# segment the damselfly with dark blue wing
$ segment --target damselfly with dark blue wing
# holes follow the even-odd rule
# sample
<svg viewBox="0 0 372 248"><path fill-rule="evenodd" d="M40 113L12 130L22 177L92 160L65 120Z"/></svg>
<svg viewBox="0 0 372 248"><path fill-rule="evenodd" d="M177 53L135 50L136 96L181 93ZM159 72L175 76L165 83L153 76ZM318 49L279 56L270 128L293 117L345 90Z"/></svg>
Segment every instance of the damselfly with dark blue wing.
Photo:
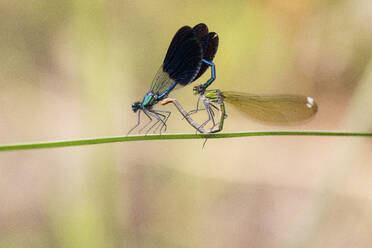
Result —
<svg viewBox="0 0 372 248"><path fill-rule="evenodd" d="M177 86L185 86L196 80L211 66L212 70L212 77L204 84L197 86L203 91L215 80L215 70L212 62L217 51L219 40L218 35L214 32L209 32L208 28L205 24L201 23L192 28L187 25L179 29L172 40L162 65L161 65L152 82L150 90L144 97L142 101L139 101L132 104L132 108L133 112L138 112L138 119L137 123L128 133L128 134L140 125L140 116L142 111L149 120L139 131L145 130L146 134L152 130L156 131L159 127L160 133L167 128L166 123L171 113L170 111L162 111L153 109L153 106L167 97L170 92ZM150 126L149 126L154 119L156 121Z"/></svg>

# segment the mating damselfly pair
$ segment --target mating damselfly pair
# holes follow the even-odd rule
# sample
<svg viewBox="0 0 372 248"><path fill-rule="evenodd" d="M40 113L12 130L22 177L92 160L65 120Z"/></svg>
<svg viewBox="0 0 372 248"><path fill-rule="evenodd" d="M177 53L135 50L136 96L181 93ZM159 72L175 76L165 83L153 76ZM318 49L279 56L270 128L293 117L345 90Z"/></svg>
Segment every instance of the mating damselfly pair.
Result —
<svg viewBox="0 0 372 248"><path fill-rule="evenodd" d="M143 100L133 103L132 108L133 112L138 112L138 119L137 123L129 132L129 133L141 125L141 113L142 111L149 120L138 132L145 130L145 133L160 131L158 132L166 131L167 127L167 121L171 113L170 111L156 110L152 107L159 102L163 105L173 103L188 123L198 131L202 133L209 133L218 132L222 130L225 117L226 117L225 102L230 103L238 108L254 119L269 124L290 124L306 120L314 116L317 111L317 105L314 100L310 97L298 95L256 95L239 92L223 91L217 89L209 90L207 89L216 78L216 72L213 60L218 49L219 37L215 32L209 32L208 28L205 24L201 23L192 28L187 25L179 29L173 38L167 52L164 60L153 80L149 92L145 94ZM177 100L168 97L169 93L177 86L185 86L195 81L204 73L211 66L211 76L208 81L193 88L193 93L199 95L196 109L189 112L187 112ZM200 110L205 110L209 119L201 124L192 119L191 114L198 112ZM206 124L212 122L211 128L205 128ZM198 108L201 101L205 108ZM217 112L218 118L215 118Z"/></svg>

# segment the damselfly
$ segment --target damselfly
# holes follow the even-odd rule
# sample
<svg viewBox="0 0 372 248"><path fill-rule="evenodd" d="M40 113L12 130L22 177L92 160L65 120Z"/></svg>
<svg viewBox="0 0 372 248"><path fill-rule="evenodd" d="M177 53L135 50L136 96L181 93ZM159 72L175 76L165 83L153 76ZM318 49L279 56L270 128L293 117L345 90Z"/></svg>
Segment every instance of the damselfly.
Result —
<svg viewBox="0 0 372 248"><path fill-rule="evenodd" d="M210 65L212 69L211 78L205 83L197 87L204 90L215 80L215 69L212 61L217 51L219 39L217 33L208 31L208 27L205 24L201 23L192 28L188 26L181 27L173 38L169 47L163 63L160 67L153 80L151 86L150 91L146 93L142 101L139 101L132 104L132 108L133 112L138 112L138 119L137 123L128 133L128 134L140 125L140 114L142 110L149 120L140 130L140 132L146 128L152 123L153 117L156 121L146 130L146 134L160 123L160 133L167 128L166 123L171 113L170 111L162 111L153 109L154 105L168 96L169 93L177 86L185 86L199 78L205 72Z"/></svg>

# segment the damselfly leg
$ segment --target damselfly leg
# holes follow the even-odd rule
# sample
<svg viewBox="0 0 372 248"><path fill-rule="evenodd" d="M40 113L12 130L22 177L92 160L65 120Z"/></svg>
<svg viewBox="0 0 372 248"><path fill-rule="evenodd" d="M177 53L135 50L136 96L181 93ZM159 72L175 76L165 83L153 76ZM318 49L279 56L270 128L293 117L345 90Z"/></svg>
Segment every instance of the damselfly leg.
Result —
<svg viewBox="0 0 372 248"><path fill-rule="evenodd" d="M146 132L147 135L151 130L154 130L154 134L160 128L159 132L162 133L163 129L166 131L167 127L166 123L171 113L170 111L152 110L148 110L150 115L154 117L157 120ZM165 114L162 114L163 113Z"/></svg>
<svg viewBox="0 0 372 248"><path fill-rule="evenodd" d="M128 135L140 125L140 112L142 111L138 111L138 117L137 124L132 128L128 131L127 135Z"/></svg>

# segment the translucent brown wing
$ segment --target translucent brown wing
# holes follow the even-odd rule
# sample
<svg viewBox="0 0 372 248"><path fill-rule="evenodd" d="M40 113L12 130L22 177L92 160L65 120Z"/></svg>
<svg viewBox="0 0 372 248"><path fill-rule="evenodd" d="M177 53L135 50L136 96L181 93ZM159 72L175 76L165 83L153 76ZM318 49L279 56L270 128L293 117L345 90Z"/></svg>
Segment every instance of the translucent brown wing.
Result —
<svg viewBox="0 0 372 248"><path fill-rule="evenodd" d="M282 125L294 124L309 119L315 115L318 108L316 102L310 97L298 95L256 95L238 92L227 91L222 93L224 98L224 101L237 107L241 111L247 114L248 117L264 123Z"/></svg>

